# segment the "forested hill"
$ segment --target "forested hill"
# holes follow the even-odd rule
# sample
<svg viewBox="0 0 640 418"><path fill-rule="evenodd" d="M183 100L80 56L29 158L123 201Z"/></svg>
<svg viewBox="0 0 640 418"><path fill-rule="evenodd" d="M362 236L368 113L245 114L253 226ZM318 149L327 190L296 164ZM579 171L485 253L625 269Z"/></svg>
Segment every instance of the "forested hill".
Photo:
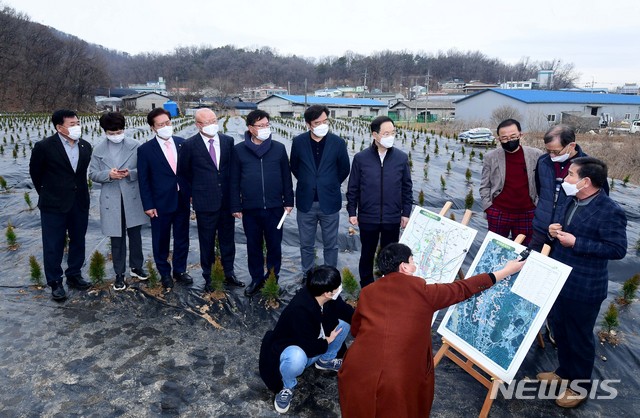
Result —
<svg viewBox="0 0 640 418"><path fill-rule="evenodd" d="M48 111L56 107L63 106L79 109L92 109L93 93L97 87L118 87L133 83L142 83L164 77L170 87L187 87L193 90L218 91L224 94L241 92L243 87L257 86L269 82L285 87L289 86L292 93L303 93L305 78L309 90L325 86L350 85L362 85L366 79L369 88L400 92L406 87L416 84L424 85L428 77L431 91L437 90L438 83L455 78L495 83L505 80L524 80L535 77L538 69L556 69L553 88L569 87L578 78L572 64L553 59L547 62L532 62L525 58L515 64L508 64L497 58L488 57L481 52L452 50L434 53L399 51L381 51L367 56L348 51L339 57L314 57L285 56L268 47L252 48L197 46L177 48L169 54L149 53L131 55L94 45L49 27L30 21L29 17L5 6L0 12L0 70L3 76L0 80L0 111ZM429 44L426 40L423 50L429 50Z"/></svg>

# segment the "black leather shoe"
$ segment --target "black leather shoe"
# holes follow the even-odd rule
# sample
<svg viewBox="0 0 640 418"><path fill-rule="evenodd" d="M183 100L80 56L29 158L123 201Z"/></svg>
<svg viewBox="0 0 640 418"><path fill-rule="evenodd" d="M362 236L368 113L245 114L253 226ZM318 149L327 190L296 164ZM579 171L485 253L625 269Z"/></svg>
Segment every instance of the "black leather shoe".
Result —
<svg viewBox="0 0 640 418"><path fill-rule="evenodd" d="M163 288L168 289L173 287L175 285L171 276L162 276L161 279L161 283L163 287Z"/></svg>
<svg viewBox="0 0 640 418"><path fill-rule="evenodd" d="M178 273L173 275L174 279L178 282L185 285L189 285L193 283L193 279L192 278L188 273L189 272L185 272L181 273Z"/></svg>
<svg viewBox="0 0 640 418"><path fill-rule="evenodd" d="M239 280L237 279L235 275L225 276L225 283L231 286L241 287L245 287L245 284Z"/></svg>
<svg viewBox="0 0 640 418"><path fill-rule="evenodd" d="M52 299L55 301L60 301L65 300L67 296L64 288L62 284L63 283L61 283L50 286L52 287Z"/></svg>
<svg viewBox="0 0 640 418"><path fill-rule="evenodd" d="M88 289L93 285L87 281L80 275L76 275L76 276L67 277L67 285L72 288L74 288L78 290L84 290Z"/></svg>
<svg viewBox="0 0 640 418"><path fill-rule="evenodd" d="M258 281L260 282L253 281L252 282L244 291L245 296L250 297L255 296L253 295L257 294L264 285L264 281Z"/></svg>

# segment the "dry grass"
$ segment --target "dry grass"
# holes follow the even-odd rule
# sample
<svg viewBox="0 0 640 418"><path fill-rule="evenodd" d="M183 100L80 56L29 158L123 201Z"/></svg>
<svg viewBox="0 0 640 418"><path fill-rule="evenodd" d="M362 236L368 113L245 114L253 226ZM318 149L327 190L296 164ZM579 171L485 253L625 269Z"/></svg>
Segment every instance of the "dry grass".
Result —
<svg viewBox="0 0 640 418"><path fill-rule="evenodd" d="M609 166L609 177L621 181L629 175L629 183L640 184L640 135L616 135L610 136L603 134L597 134L593 135L585 133L577 134L576 141L588 155L601 159ZM428 125L428 130L433 130L438 134L442 131L444 135L449 135L450 137L465 130L466 127L457 122L451 123L432 123ZM524 144L544 150L543 136L545 132L528 132L523 140ZM418 124L414 126L423 128L425 124Z"/></svg>

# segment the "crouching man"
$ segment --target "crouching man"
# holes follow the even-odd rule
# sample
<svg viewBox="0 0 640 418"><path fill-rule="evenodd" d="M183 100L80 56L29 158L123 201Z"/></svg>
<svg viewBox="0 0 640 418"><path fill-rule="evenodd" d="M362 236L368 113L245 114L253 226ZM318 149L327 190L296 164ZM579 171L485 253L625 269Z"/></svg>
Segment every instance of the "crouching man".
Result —
<svg viewBox="0 0 640 418"><path fill-rule="evenodd" d="M280 413L286 413L289 409L293 394L293 390L297 383L296 378L302 374L305 369L315 363L316 368L322 370L339 371L343 360L335 358L349 333L351 320L354 310L338 296L342 290L340 272L334 267L323 265L313 269L307 280L306 285L294 297L282 313L274 329L267 332L262 341L259 364L260 374L266 385L277 394L274 403L275 409Z"/></svg>

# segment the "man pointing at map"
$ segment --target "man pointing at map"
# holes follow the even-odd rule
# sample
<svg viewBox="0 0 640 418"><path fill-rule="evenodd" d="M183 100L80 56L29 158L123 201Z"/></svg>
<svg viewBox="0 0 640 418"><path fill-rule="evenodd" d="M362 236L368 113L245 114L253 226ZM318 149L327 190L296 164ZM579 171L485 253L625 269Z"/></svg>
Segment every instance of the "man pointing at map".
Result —
<svg viewBox="0 0 640 418"><path fill-rule="evenodd" d="M431 342L430 326L434 312L464 300L521 270L525 262L511 260L494 273L485 273L447 284L427 284L423 278L414 276L417 268L414 262L411 249L403 243L392 243L381 250L377 259L378 268L384 276L363 289L351 323L351 333L356 339L347 352L338 375L338 384L342 416L346 418L361 417L428 417L434 396L434 371Z"/></svg>

